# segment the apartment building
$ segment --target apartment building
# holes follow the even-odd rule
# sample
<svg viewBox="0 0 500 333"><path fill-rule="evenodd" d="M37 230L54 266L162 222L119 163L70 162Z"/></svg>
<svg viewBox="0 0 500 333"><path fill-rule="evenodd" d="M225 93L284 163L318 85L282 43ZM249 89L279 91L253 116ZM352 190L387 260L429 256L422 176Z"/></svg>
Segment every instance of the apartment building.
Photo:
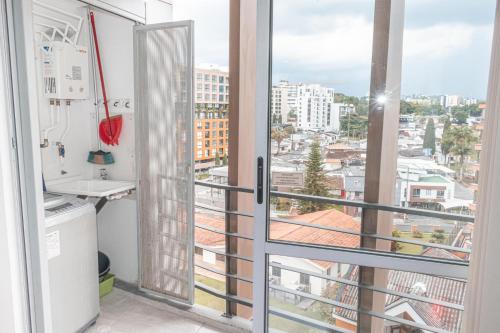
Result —
<svg viewBox="0 0 500 333"><path fill-rule="evenodd" d="M201 170L221 164L226 160L228 152L228 130L229 76L227 70L215 67L197 68L195 72L195 99L194 150L195 170Z"/></svg>
<svg viewBox="0 0 500 333"><path fill-rule="evenodd" d="M271 101L271 115L273 123L281 124L288 123L289 119L288 118L290 113L296 113L297 109L297 97L298 89L299 85L290 83L285 80L281 80L277 85L273 86L271 92L272 96Z"/></svg>
<svg viewBox="0 0 500 333"><path fill-rule="evenodd" d="M299 85L297 92L297 128L304 130L320 130L336 132L340 130L340 106L344 104L334 103L334 89L325 87L318 84Z"/></svg>
<svg viewBox="0 0 500 333"><path fill-rule="evenodd" d="M457 95L444 95L440 97L440 104L445 108L458 106L462 104L463 100L461 96Z"/></svg>

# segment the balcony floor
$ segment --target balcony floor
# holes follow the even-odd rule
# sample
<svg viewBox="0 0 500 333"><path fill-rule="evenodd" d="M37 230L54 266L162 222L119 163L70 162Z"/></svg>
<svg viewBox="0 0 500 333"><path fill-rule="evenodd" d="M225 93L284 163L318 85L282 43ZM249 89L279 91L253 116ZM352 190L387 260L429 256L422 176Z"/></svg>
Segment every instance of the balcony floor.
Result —
<svg viewBox="0 0 500 333"><path fill-rule="evenodd" d="M184 311L173 307L167 304L142 297L114 287L113 292L101 299L101 312L96 324L89 328L86 332L89 333L195 333L219 333L242 332L238 329L230 330L222 330L191 318L194 315L187 313L183 314Z"/></svg>

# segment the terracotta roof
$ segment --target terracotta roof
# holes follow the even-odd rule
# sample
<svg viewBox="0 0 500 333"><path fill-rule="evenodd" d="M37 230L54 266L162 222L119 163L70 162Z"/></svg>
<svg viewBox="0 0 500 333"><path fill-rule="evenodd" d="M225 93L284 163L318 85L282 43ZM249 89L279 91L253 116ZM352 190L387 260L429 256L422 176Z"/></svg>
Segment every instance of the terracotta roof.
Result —
<svg viewBox="0 0 500 333"><path fill-rule="evenodd" d="M465 294L466 282L458 280L410 272L389 270L387 289L399 292L410 293L415 293L415 285L425 286L425 291L421 291L424 296L435 300L439 300L462 305L464 301ZM460 332L462 311L438 305L411 300L392 295L386 295L386 310L393 308L403 303L408 303L421 318L425 321L427 325L454 332ZM342 285L337 294L337 301L349 305L356 305L358 296L358 288L346 285ZM356 312L340 308L336 308L334 313L338 316L351 321L356 321L357 316ZM430 251L426 250L421 254L425 256L435 256L448 259L452 257L459 258L450 253L445 250ZM356 281L358 280L358 267L352 267L345 278Z"/></svg>
<svg viewBox="0 0 500 333"><path fill-rule="evenodd" d="M211 232L204 229L195 228L195 242L203 245L217 247L224 246L225 242L224 235L217 233ZM195 212L195 218L196 224L208 226L220 230L224 230L224 216L219 215L210 213L203 212Z"/></svg>
<svg viewBox="0 0 500 333"><path fill-rule="evenodd" d="M285 240L293 242L300 242L312 244L346 247L352 248L359 246L359 236L320 229L313 227L309 227L277 222L271 223L270 237L273 239ZM287 218L292 221L298 221L311 224L345 229L356 232L360 232L360 223L350 216L335 209L320 211Z"/></svg>
<svg viewBox="0 0 500 333"><path fill-rule="evenodd" d="M343 247L354 248L359 246L360 241L359 236L315 228L316 227L309 227L277 222L272 222L270 230L270 238L275 239L284 240L294 242ZM322 211L290 217L287 219L294 221L339 228L360 232L360 223L350 216L335 209ZM317 260L310 260L327 270L333 263Z"/></svg>
<svg viewBox="0 0 500 333"><path fill-rule="evenodd" d="M295 242L354 248L359 246L359 236L353 235L310 227L278 222L271 222L270 235L272 239L283 240ZM294 221L345 229L357 232L360 232L360 223L350 216L335 209L322 211L290 217L288 219ZM224 246L224 235L219 234L202 229L196 227L195 232L195 237L196 243L208 246ZM222 216L203 212L199 212L195 214L196 224L201 224L222 230L224 229L224 220ZM333 263L322 261L313 261L317 264L326 269Z"/></svg>

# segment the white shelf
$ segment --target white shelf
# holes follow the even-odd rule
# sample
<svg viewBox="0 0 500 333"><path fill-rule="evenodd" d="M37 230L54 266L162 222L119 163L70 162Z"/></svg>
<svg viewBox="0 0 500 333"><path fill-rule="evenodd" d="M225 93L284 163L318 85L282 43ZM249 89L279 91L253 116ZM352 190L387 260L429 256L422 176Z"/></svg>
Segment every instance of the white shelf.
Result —
<svg viewBox="0 0 500 333"><path fill-rule="evenodd" d="M47 191L49 192L67 194L80 195L92 197L107 197L119 193L135 189L136 186L134 182L126 181L92 179L90 180L75 180L48 185L47 183Z"/></svg>

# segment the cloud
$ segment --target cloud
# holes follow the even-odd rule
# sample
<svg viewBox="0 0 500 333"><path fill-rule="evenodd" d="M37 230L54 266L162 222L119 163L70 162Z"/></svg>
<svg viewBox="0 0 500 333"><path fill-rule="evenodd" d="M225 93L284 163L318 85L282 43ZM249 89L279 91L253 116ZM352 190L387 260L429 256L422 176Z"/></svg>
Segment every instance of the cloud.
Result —
<svg viewBox="0 0 500 333"><path fill-rule="evenodd" d="M314 21L314 25L322 29L312 29L308 34L296 34L281 30L276 32L273 37L273 62L293 63L298 66L313 67L320 69L344 69L370 65L372 44L373 24L363 16L342 15L317 17ZM404 29L403 46L404 58L425 57L430 60L452 57L469 48L474 38L481 38L486 32L491 30L491 26L482 26L460 23L447 23L418 28Z"/></svg>
<svg viewBox="0 0 500 333"><path fill-rule="evenodd" d="M276 31L273 37L273 61L278 62L293 63L299 66L326 68L334 69L337 68L349 68L367 65L371 62L371 58L372 36L373 32L372 24L364 16L341 15L343 16L327 16L317 17L315 21L316 27L321 27L321 29L315 29L307 34L294 34L284 31Z"/></svg>
<svg viewBox="0 0 500 333"><path fill-rule="evenodd" d="M404 58L424 57L430 60L435 59L441 59L453 56L469 48L474 38L478 38L491 27L478 26L461 23L448 23L446 24L438 24L422 28L404 29L403 46Z"/></svg>

